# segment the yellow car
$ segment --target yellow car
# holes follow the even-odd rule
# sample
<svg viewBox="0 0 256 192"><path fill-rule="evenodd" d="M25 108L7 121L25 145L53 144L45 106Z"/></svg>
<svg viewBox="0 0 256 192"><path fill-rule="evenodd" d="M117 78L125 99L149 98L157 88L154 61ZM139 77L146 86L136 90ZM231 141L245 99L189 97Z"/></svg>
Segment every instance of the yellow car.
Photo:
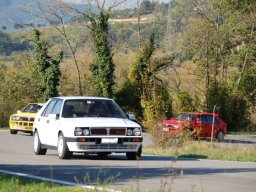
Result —
<svg viewBox="0 0 256 192"><path fill-rule="evenodd" d="M16 114L12 114L10 117L9 123L10 131L11 134L17 134L18 131L29 133L32 135L33 135L33 128L34 118L36 114L43 105L44 104L38 103L30 103L30 104L26 106L22 111L18 110Z"/></svg>

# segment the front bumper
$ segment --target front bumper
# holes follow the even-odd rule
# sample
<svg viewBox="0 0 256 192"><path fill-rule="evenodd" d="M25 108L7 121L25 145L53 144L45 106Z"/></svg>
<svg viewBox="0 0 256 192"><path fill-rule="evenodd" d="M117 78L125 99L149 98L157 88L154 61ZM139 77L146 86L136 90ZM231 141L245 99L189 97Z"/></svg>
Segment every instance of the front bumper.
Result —
<svg viewBox="0 0 256 192"><path fill-rule="evenodd" d="M91 137L85 137L81 138L65 138L70 152L76 152L117 152L121 153L126 152L136 152L142 144L143 138L141 137ZM104 143L102 142L104 138L111 139L115 139L118 141L115 143ZM84 139L87 141L83 142L78 140L83 140Z"/></svg>
<svg viewBox="0 0 256 192"><path fill-rule="evenodd" d="M10 124L10 129L12 130L23 131L28 132L32 132L33 130L33 122L21 121L10 121L9 126Z"/></svg>

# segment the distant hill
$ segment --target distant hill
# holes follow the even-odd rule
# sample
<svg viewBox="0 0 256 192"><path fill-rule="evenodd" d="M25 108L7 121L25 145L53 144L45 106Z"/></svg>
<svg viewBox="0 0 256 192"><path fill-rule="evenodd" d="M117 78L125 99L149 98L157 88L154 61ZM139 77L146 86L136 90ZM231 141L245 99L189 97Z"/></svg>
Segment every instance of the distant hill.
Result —
<svg viewBox="0 0 256 192"><path fill-rule="evenodd" d="M33 19L35 19L30 12L32 9L33 13L33 14L41 12L39 10L39 9L36 4L36 0L0 0L0 30L4 28L2 27L5 26L6 27L6 31L13 31L14 29L14 24L17 23L30 23L34 20L36 24L43 24L40 22ZM86 4L76 4L76 6L80 9L84 10L88 7L87 6ZM45 7L45 2L47 2L47 0L39 0L43 3L40 4ZM53 0L49 1L51 2L51 3L55 1ZM93 11L96 8L92 8Z"/></svg>
<svg viewBox="0 0 256 192"><path fill-rule="evenodd" d="M24 0L1 0L0 3L0 27L5 26L6 26L8 31L11 27L12 29L14 24L16 22L27 22L31 20L31 16L30 15L23 12L22 13L22 9L24 9L28 1Z"/></svg>
<svg viewBox="0 0 256 192"><path fill-rule="evenodd" d="M33 21L37 24L41 24L45 25L45 24L38 21L33 20L33 16L29 12L32 10L33 13L38 13L40 12L36 4L36 1L42 2L41 3L42 7L43 6L47 3L45 2L50 2L52 3L57 0L0 0L0 30L2 30L4 25L6 27L5 31L13 31L14 29L14 24L17 23L30 23ZM116 9L132 8L136 7L136 0L129 0L119 5ZM83 3L83 4L76 3L75 6L76 6L80 9L83 10L87 9L87 5ZM74 1L75 0L63 0L63 1L68 3L68 2L72 3L73 2L82 2L78 0ZM106 7L112 4L114 2L112 1L106 1ZM97 12L97 10L94 6L90 9L94 12ZM160 0L157 2L168 2L171 0Z"/></svg>

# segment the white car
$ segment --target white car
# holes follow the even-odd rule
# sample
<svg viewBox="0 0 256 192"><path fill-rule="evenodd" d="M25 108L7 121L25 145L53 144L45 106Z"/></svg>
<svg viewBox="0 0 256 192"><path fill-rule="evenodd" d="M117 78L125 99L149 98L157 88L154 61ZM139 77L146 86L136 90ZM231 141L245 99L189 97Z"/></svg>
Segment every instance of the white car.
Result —
<svg viewBox="0 0 256 192"><path fill-rule="evenodd" d="M104 157L113 152L120 153L126 153L127 159L132 160L137 160L141 157L143 139L141 126L133 121L135 116L131 115L126 115L114 100L108 98L92 97L55 97L48 100L48 101L36 115L33 127L34 139L34 151L36 155L45 155L48 148L55 148L60 159L68 159L72 157L73 152L81 152L86 154L95 153L102 157Z"/></svg>

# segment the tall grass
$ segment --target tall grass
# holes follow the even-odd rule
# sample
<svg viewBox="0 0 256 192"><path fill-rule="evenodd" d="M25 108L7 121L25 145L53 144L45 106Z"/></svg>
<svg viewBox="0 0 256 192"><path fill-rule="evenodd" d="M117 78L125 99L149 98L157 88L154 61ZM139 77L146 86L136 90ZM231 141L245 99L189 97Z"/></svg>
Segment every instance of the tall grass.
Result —
<svg viewBox="0 0 256 192"><path fill-rule="evenodd" d="M188 140L190 141L185 141L184 143L177 145L175 145L175 144L163 147L151 147L153 146L143 148L143 154L146 155L155 155L168 156L179 157L190 158L209 159L220 160L237 161L252 162L256 162L256 147L243 147L238 145L240 144L220 143L212 143L205 141L194 141Z"/></svg>

